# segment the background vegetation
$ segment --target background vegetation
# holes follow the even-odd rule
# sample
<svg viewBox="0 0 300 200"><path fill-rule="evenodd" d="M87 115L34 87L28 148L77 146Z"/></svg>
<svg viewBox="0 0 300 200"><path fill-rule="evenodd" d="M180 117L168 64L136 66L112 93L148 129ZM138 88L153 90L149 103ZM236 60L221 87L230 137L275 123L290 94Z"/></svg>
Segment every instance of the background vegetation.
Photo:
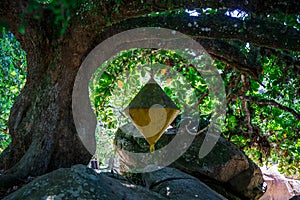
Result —
<svg viewBox="0 0 300 200"><path fill-rule="evenodd" d="M22 49L18 41L14 38L13 34L8 32L3 28L0 35L0 97L0 108L1 106L0 115L0 152L2 152L6 146L7 147L10 142L10 137L8 133L8 119L12 105L19 94L25 83L26 73L26 66L27 68L26 59L26 54Z"/></svg>
<svg viewBox="0 0 300 200"><path fill-rule="evenodd" d="M255 60L262 68L257 76L251 76L242 69L234 69L222 62L216 61L215 66L219 69L224 81L228 103L227 107L226 126L223 131L223 136L236 144L258 163L279 164L280 170L288 175L300 174L300 162L300 66L288 61L290 59L282 56L287 52L279 50L271 50L272 54L247 43L231 42L238 47L244 56L248 58L256 54ZM107 67L100 77L96 73L90 84L90 92L92 104L99 122L99 135L97 140L101 143L97 152L100 158L109 156L113 152L106 141L112 141L113 135L116 129L120 125L115 113L114 107L122 93L129 94L125 91L135 86L140 86L133 88L128 99L121 102L128 102L145 82L138 82L139 79L132 78L130 83L124 81L128 74L132 76L141 76L134 67L141 65L159 63L172 66L174 71L179 71L191 84L199 102L188 102L192 104L198 103L201 110L200 127L204 128L209 123L210 103L208 96L207 87L200 75L190 64L172 52L160 50L135 49L131 51L121 53L110 62L106 63ZM14 101L20 92L25 82L26 70L26 55L12 34L2 29L0 44L0 68L0 102L1 106L0 117L0 152L9 144L10 140L7 127L9 112ZM293 27L299 30L299 15L283 16L275 15L268 15L268 19L275 23L284 24L288 27ZM175 95L176 85L176 79L172 87L165 86L164 91L180 106L182 97ZM63 26L67 26L67 14L62 18L57 18L57 23ZM293 54L292 61L300 59L299 52L289 52L289 56ZM247 20L247 13L239 12L234 15ZM218 11L208 9L200 11L208 14L214 14ZM145 74L151 70L145 68ZM233 15L231 11L226 15ZM161 68L158 73L163 73ZM162 13L166 15L173 13ZM52 9L55 10L55 3Z"/></svg>
<svg viewBox="0 0 300 200"><path fill-rule="evenodd" d="M248 154L256 163L270 165L279 164L280 170L288 175L292 175L299 174L300 160L300 145L299 132L300 124L296 110L298 113L300 108L299 85L299 73L297 68L290 70L288 74L284 72L287 66L279 58L273 57L261 57L257 60L262 64L263 68L262 73L257 81L248 75L229 68L225 63L215 61L215 65L219 70L222 75L226 89L228 103L227 107L226 126L223 131L223 136L236 144ZM145 82L140 82L140 76L134 68L141 65L159 63L173 66L173 69L181 73L190 83L198 100L197 102L189 102L199 104L200 114L201 112L199 125L201 130L209 124L210 108L211 101L208 97L208 88L201 76L195 69L195 68L177 55L169 51L145 50L137 50L124 52L108 64L104 73L100 75L96 72L90 84L90 88L91 100L100 124L99 134L105 135L105 140L103 140L103 136L99 138L100 143L99 148L101 154L98 158L105 157L104 153L110 154L113 150L111 147L109 153L104 149L108 149L106 140L112 142L115 131L119 126L124 124L116 114L116 109L125 108L129 102L139 90ZM174 91L178 90L175 79L175 87L171 88L166 86L161 85L166 93L180 106L179 100L185 98L182 96L174 95ZM241 51L247 55L252 47L248 46L241 47ZM128 82L124 82L124 78L128 77L128 72L132 76ZM116 105L117 100L123 102L123 105ZM158 69L156 74L160 74L162 69Z"/></svg>

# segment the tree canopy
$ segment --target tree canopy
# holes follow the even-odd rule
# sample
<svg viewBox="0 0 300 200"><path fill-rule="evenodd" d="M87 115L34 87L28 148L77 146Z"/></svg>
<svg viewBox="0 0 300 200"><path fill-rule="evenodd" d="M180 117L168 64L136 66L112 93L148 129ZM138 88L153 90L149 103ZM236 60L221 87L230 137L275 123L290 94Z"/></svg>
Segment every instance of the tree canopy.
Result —
<svg viewBox="0 0 300 200"><path fill-rule="evenodd" d="M193 38L200 43L215 61L214 65L219 70L224 82L227 102L226 126L222 133L224 137L235 143L246 152L250 157L259 162L278 163L282 171L290 175L299 174L300 164L300 16L300 4L298 0L284 1L280 0L268 1L218 1L214 0L198 1L166 0L162 1L150 0L119 0L95 1L85 0L71 1L67 0L57 1L24 0L20 1L4 0L0 8L0 24L8 33L2 31L1 46L1 86L6 85L6 88L1 87L1 111L0 122L3 127L0 136L6 135L10 100L18 94L27 73L25 86L10 112L8 127L12 141L0 156L0 169L5 169L8 176L0 176L0 183L9 183L29 175L37 175L77 163L87 163L91 156L84 148L77 136L73 120L71 104L73 85L79 67L90 51L97 45L109 37L126 30L141 27L164 27L181 32ZM109 128L113 128L114 122L106 108L116 88L123 84L118 77L139 63L146 62L149 57L153 57L153 62L166 64L166 58L171 66L188 78L197 92L198 104L209 104L208 95L201 78L190 64L168 51L136 49L129 53L120 54L109 65L102 78L91 83L92 93L92 102L97 114ZM20 50L21 46L26 53L28 68L25 74L25 53ZM172 96L172 90L164 90ZM202 123L209 119L204 117ZM65 159L63 155L69 155ZM39 163L32 167L33 163Z"/></svg>

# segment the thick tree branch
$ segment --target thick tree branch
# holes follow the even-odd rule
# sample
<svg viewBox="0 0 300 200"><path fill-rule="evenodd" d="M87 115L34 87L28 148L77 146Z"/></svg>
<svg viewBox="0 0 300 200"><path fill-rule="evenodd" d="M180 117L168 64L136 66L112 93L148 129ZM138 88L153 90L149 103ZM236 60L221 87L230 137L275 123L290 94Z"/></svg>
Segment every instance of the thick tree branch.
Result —
<svg viewBox="0 0 300 200"><path fill-rule="evenodd" d="M262 106L266 105L270 105L282 110L283 110L290 113L299 120L300 120L300 114L293 109L286 106L280 104L273 100L257 99L259 98L251 97L243 97L245 98L250 101L250 102L255 103Z"/></svg>
<svg viewBox="0 0 300 200"><path fill-rule="evenodd" d="M255 80L258 80L259 75L262 73L262 67L257 61L256 63L256 58L245 56L238 47L232 45L225 41L214 39L203 39L197 38L196 41L199 42L210 55L213 59L223 62L228 64L228 66L242 73L246 74L250 76ZM196 66L191 65L188 67L192 67L196 70L200 70L195 67Z"/></svg>
<svg viewBox="0 0 300 200"><path fill-rule="evenodd" d="M181 14L173 16L168 16L146 17L129 19L113 25L104 29L104 33L96 40L99 42L117 33L130 29L140 27L146 27L150 26L155 27L162 27L176 30L195 38L225 39L230 40L238 40L244 42L248 42L259 46L289 50L300 51L300 32L290 27L288 29L283 25L268 22L260 20L253 19L250 21L245 21L223 15L210 15L208 16L204 15L197 17L192 17L186 14Z"/></svg>
<svg viewBox="0 0 300 200"><path fill-rule="evenodd" d="M300 9L300 3L296 0L291 0L287 2L283 0L264 1L262 0L228 0L224 1L216 0L207 0L203 1L187 0L184 1L180 0L170 0L166 1L154 0L147 0L143 1L137 0L123 0L123 4L117 3L119 1L105 1L99 0L97 1L93 1L93 5L97 5L97 10L102 12L96 13L105 17L110 17L112 22L117 22L126 19L140 16L146 14L159 11L166 11L180 9L190 9L192 10L197 8L199 9L204 8L223 9L223 10L227 9L232 10L238 9L258 16L259 15L276 14L280 13L289 14L293 14L297 13ZM89 11L88 14L92 14L88 17L95 19L95 13ZM77 7L81 10L85 5L78 5ZM74 13L78 12L78 10L74 10ZM85 16L79 16L82 17L87 17Z"/></svg>
<svg viewBox="0 0 300 200"><path fill-rule="evenodd" d="M85 11L86 16L71 13L70 26L65 35L61 38L52 37L57 31L54 26L53 13L41 6L37 12L41 14L39 21L27 13L22 19L19 14L24 14L30 2L38 2L34 0L2 0L0 8L0 21L9 25L11 30L20 41L27 54L28 68L27 84L22 97L33 103L23 120L15 130L11 128L17 136L18 142L26 141L26 134L35 139L35 145L30 146L31 150L21 151L16 159L22 158L19 163L13 162L14 167L2 176L1 184L12 183L18 179L32 174L36 175L75 163L82 162L87 163L90 155L83 147L77 137L71 111L71 97L74 80L80 64L88 52L98 44L107 38L115 34L132 28L150 26L164 27L176 30L196 38L203 38L237 40L271 48L277 48L289 50L300 50L299 32L294 29L280 25L253 19L249 21L244 21L221 15L214 15L195 17L191 17L187 14L129 19L127 18L138 17L151 12L173 10L183 8L210 8L236 9L236 8L259 15L269 13L283 13L290 14L298 12L300 6L299 0L292 0L289 4L282 0L266 1L258 0L234 0L222 1L217 0L197 1L190 0L162 1L168 3L162 3L158 0L145 0L145 2L138 0L125 0L123 5L116 5L118 1L99 1L98 13ZM217 41L213 43L207 42L207 48L213 44L210 50L211 54L220 59L230 60L230 55L222 54L227 45ZM27 22L25 35L21 36L18 32L18 28L24 18ZM112 22L121 22L107 28L106 17L110 17ZM248 62L242 62L242 55L232 63L251 64ZM22 105L15 104L15 111L19 110ZM114 10L118 6L119 14ZM103 27L105 33L99 33ZM16 152L22 148L14 148ZM71 155L76 157L69 157L65 155ZM14 117L10 117L13 123ZM99 36L95 37L98 32Z"/></svg>
<svg viewBox="0 0 300 200"><path fill-rule="evenodd" d="M299 69L300 69L300 61L297 57L290 54L289 52L276 50L276 49L265 48L261 50L263 51L263 52L268 54L273 55L284 61L288 66L291 65L293 65Z"/></svg>
<svg viewBox="0 0 300 200"><path fill-rule="evenodd" d="M205 1L199 1L200 3L199 7L204 8L221 8L238 9L258 14L277 13L281 12L282 13L287 13L294 14L299 12L300 8L300 2L296 0L284 1L286 0L274 0L270 1L258 0L228 0L224 1L216 0L207 0ZM194 8L195 3L193 2L199 2L197 1L183 1L178 0L174 1L170 1L169 6L173 4L178 4L176 5L184 4L186 8L187 7ZM147 2L160 2L162 1L154 0L148 0ZM160 3L160 5L162 4L164 3Z"/></svg>
<svg viewBox="0 0 300 200"><path fill-rule="evenodd" d="M248 21L245 21L223 15L215 15L195 17L191 17L184 14L182 15L174 16L170 16L166 18L156 17L156 20L159 21L163 28L163 23L167 24L165 27L177 30L193 37L206 38L213 38L233 40L238 40L244 42L248 42L260 46L289 50L300 51L300 32L295 29L291 27L287 28L286 26L278 24L268 22L256 19L252 19Z"/></svg>
<svg viewBox="0 0 300 200"><path fill-rule="evenodd" d="M217 19L211 16L205 16L197 18L189 17L182 15L176 16L163 16L157 17L158 26L164 27L160 20L161 18L168 19L163 23L174 22L174 26L169 25L165 26L194 36L214 38L225 38L233 40L240 40L246 42L250 42L257 45L284 49L299 50L299 33L291 28L286 31L286 27L265 22L253 19L249 22L244 23L243 21L235 19L230 20L225 15ZM146 0L145 2L137 0L126 0L123 4L119 5L116 3L104 3L100 2L96 3L99 14L88 14L84 11L85 16L78 16L78 18L82 17L87 22L92 22L97 28L105 26L105 17L111 18L111 22L117 22L128 18L137 17L151 12L173 10L184 8L201 8L234 9L238 9L258 15L270 13L295 14L300 8L300 3L296 0L292 0L287 2L282 0L267 1L248 0L246 1L242 0L236 1L232 0L224 1L209 0L205 1L195 1L191 0L185 1L178 0L168 1ZM23 19L19 15L24 13L30 1L28 0L17 1L9 0L5 0L1 2L0 13L0 21L8 24L14 34L18 33L17 29ZM72 10L72 16L76 16L77 10ZM41 4L40 11L45 10ZM118 13L113 9L118 7ZM101 17L95 21L96 16ZM77 8L83 8L79 4ZM76 4L73 1L69 4ZM96 22L101 21L102 25ZM182 23L182 27L177 25ZM53 32L47 27L48 31ZM74 22L70 21L71 25Z"/></svg>
<svg viewBox="0 0 300 200"><path fill-rule="evenodd" d="M261 15L281 13L290 14L296 14L300 9L300 2L297 0L289 0L291 1L279 0L268 1L258 0L225 0L227 1L213 0L200 1L188 0L183 1L181 0L171 0L167 1L153 0L147 0L143 1L137 0L125 0L123 5L119 5L119 15L122 16L132 15L134 12L141 11L145 10L146 7L153 11L162 11L178 9L183 8L191 9L200 8L228 9L234 10L235 9L239 9L244 11L253 13L257 15Z"/></svg>
<svg viewBox="0 0 300 200"><path fill-rule="evenodd" d="M239 33L234 22L243 23L243 21L222 15L212 16L192 17L185 15L181 15L177 16L171 16L165 17L161 16L157 17L148 17L129 19L113 25L104 29L104 31L96 37L94 41L95 45L101 42L107 38L122 31L138 27L151 26L156 26L180 30L181 32L190 34L191 36L195 35L199 38L195 38L206 50L214 59L227 63L237 70L247 74L257 80L262 70L262 68L255 58L247 57L241 52L239 48L228 43L220 39L213 39L216 38L237 39L241 40L245 39L245 35L248 35L246 41L254 41L254 43L263 45L267 43L271 48L280 46L284 48L300 49L300 41L299 44L287 46L278 40L276 42L267 35L263 37L257 37L258 32L265 34L265 31L259 28L260 24L251 24L251 27L256 30L252 32L242 29L247 33L243 34ZM275 31L276 37L283 38L282 33ZM235 30L236 33L228 34L228 30ZM207 25L215 29L217 31L213 31L208 27L204 27ZM300 33L295 30L291 31L298 34L300 39ZM281 25L271 24L275 28ZM204 26L200 26L203 22ZM298 37L293 39L298 40ZM285 38L289 41L288 37ZM268 34L272 34L270 31ZM210 37L208 39L204 37ZM223 22L227 20L228 22Z"/></svg>
<svg viewBox="0 0 300 200"><path fill-rule="evenodd" d="M240 50L240 48L236 48L238 47L232 45L225 41L214 39L209 39L197 38L196 41L198 41L211 56L215 59L222 62L229 64L234 69L246 74L250 75L254 80L258 80L258 78L262 71L262 66L258 63L257 62L256 58L248 57L245 56Z"/></svg>

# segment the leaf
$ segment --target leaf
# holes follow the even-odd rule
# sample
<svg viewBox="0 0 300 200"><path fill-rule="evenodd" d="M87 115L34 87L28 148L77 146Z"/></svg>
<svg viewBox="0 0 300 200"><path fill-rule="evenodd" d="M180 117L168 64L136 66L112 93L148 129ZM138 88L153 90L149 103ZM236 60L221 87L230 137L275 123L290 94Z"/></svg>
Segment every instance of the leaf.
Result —
<svg viewBox="0 0 300 200"><path fill-rule="evenodd" d="M160 74L163 75L165 75L167 70L165 67L163 70L162 68Z"/></svg>
<svg viewBox="0 0 300 200"><path fill-rule="evenodd" d="M165 81L169 84L173 81L171 80L173 79L169 78Z"/></svg>
<svg viewBox="0 0 300 200"><path fill-rule="evenodd" d="M4 27L4 29L9 29L9 24L1 20L0 21L0 29L1 31Z"/></svg>
<svg viewBox="0 0 300 200"><path fill-rule="evenodd" d="M18 27L18 31L22 34L25 34L25 28L24 24L22 24Z"/></svg>
<svg viewBox="0 0 300 200"><path fill-rule="evenodd" d="M123 83L121 80L118 80L117 83L120 88L122 88L124 84Z"/></svg>

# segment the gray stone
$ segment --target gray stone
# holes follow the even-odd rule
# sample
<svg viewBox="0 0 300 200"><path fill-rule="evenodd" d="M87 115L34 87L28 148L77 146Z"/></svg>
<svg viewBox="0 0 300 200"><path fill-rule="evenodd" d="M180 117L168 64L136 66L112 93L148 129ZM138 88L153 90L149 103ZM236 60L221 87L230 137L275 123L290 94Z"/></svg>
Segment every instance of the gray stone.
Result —
<svg viewBox="0 0 300 200"><path fill-rule="evenodd" d="M165 168L154 172L148 173L143 174L143 178L147 185L151 190L156 192L168 198L168 199L177 200L187 199L192 200L206 200L210 199L217 200L225 200L226 198L219 194L214 191L205 184L198 179L194 177L180 171L176 169L172 168L165 167Z"/></svg>
<svg viewBox="0 0 300 200"><path fill-rule="evenodd" d="M296 195L298 196L295 196L289 199L290 200L300 200L300 195Z"/></svg>
<svg viewBox="0 0 300 200"><path fill-rule="evenodd" d="M201 146L204 141L206 135L203 133L196 136L193 142L187 151L178 159L169 166L173 167L198 178L212 187L225 196L229 198L232 194L226 195L223 189L225 185L230 191L232 191L242 199L249 198L257 199L263 195L263 176L259 168L234 144L221 137L219 139L210 153L203 158L198 158L199 151ZM128 171L129 166L135 166L135 161L128 156L122 154L123 152L118 150L119 149L140 153L149 152L149 146L144 138L139 137L134 134L127 134L122 131L127 130L130 125L126 125L126 128L122 128L117 131L115 138L115 145L117 146L117 153L120 157L120 170L125 169ZM170 142L174 138L175 134L164 134L156 145L156 149L162 148Z"/></svg>
<svg viewBox="0 0 300 200"><path fill-rule="evenodd" d="M200 173L221 182L227 182L236 175L249 168L249 164L248 159L243 152L238 149L235 145L221 137L220 138L210 153L205 157L201 159L198 156L200 148L205 138L205 134L199 134L194 140L192 144L184 155L174 162L171 166L191 174L196 173ZM137 134L133 125L128 125L128 124L123 127L117 131L115 140L115 144L118 148L117 151L121 158L126 158L126 160L121 160L120 170L127 169L123 171L128 171L129 166L125 165L135 166L134 161L129 157L121 154L124 152L118 151L118 149L126 150L132 152L142 153L149 152L149 146L146 140ZM156 145L156 149L162 148L170 142L174 138L175 134L163 134L159 141L158 141ZM131 130L131 134L124 133L122 130ZM131 126L131 129L128 128Z"/></svg>
<svg viewBox="0 0 300 200"><path fill-rule="evenodd" d="M102 173L98 174L93 170L82 165L76 165L71 168L62 168L37 178L28 184L5 198L5 200L11 200L20 199L24 200L41 199L53 199L57 200L61 199L66 200L83 199L81 200L92 199L99 200L103 199L108 200L119 200L123 199L130 200L134 200L138 199L145 200L151 199L162 200L166 199L165 197L140 186L135 185L123 180L116 179Z"/></svg>
<svg viewBox="0 0 300 200"><path fill-rule="evenodd" d="M190 147L184 155L174 162L171 166L192 174L196 173L200 173L207 176L220 182L228 182L230 179L249 168L249 163L247 158L245 155L237 146L221 137L219 139L216 144L212 150L208 155L203 158L198 158L199 150L205 138L205 134L204 133L197 136Z"/></svg>
<svg viewBox="0 0 300 200"><path fill-rule="evenodd" d="M255 200L260 198L264 193L265 190L264 185L264 181L261 170L260 169L254 162L249 159L249 161L250 167L246 170L242 172L234 177L228 182L230 186L230 187L234 192L240 196Z"/></svg>

